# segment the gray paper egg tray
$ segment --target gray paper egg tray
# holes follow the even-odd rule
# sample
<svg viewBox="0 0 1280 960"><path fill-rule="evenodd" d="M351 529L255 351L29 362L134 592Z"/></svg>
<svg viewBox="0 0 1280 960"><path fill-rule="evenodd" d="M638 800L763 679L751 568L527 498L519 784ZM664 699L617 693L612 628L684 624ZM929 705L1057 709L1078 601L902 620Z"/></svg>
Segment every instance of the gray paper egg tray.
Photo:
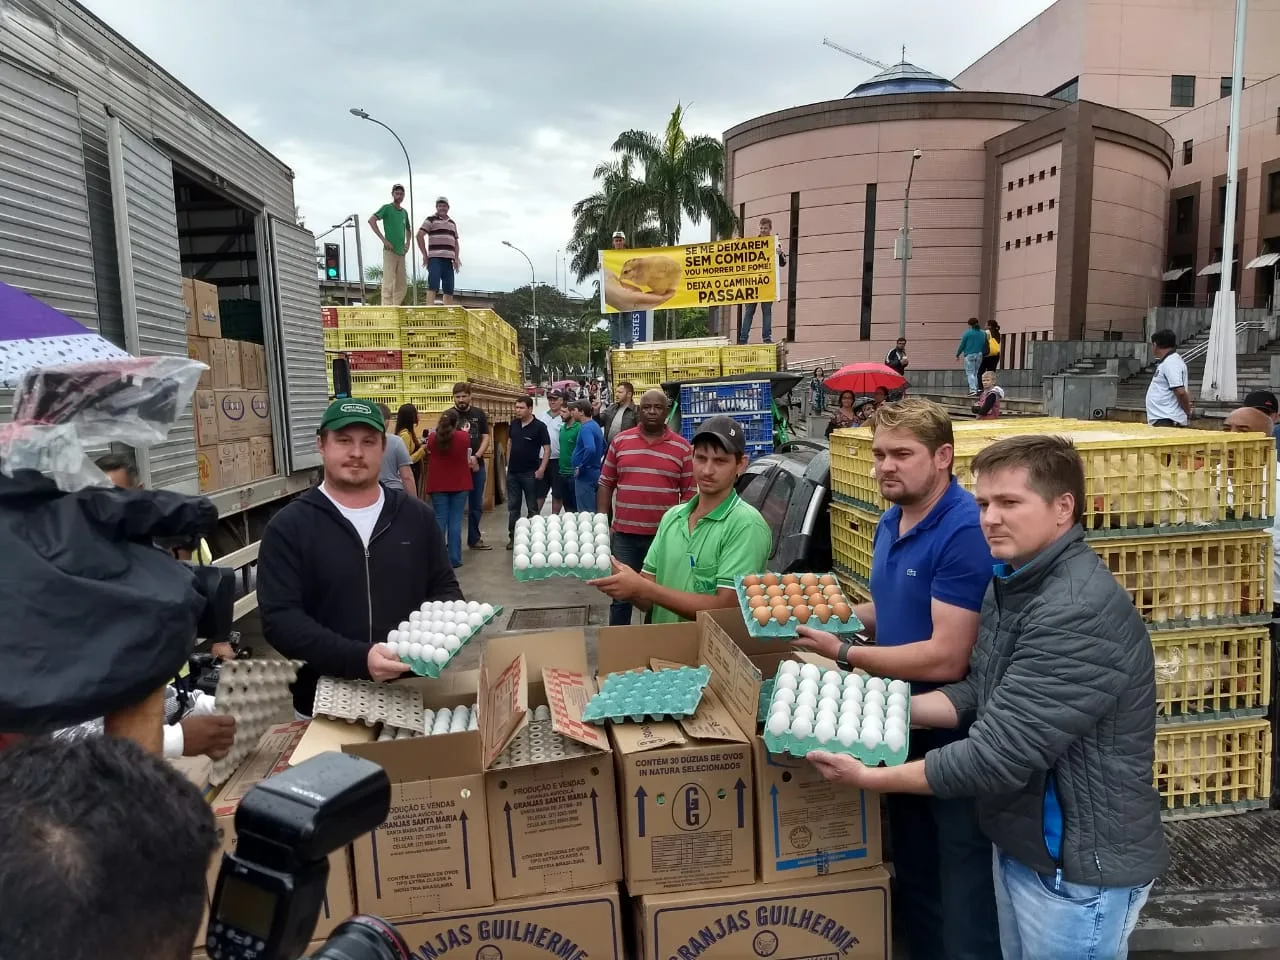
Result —
<svg viewBox="0 0 1280 960"><path fill-rule="evenodd" d="M516 735L492 766L492 770L507 769L591 755L597 752L573 739L565 737L554 730L549 715L545 720L534 719Z"/></svg>
<svg viewBox="0 0 1280 960"><path fill-rule="evenodd" d="M236 731L232 748L224 758L213 761L210 776L211 784L220 784L226 781L245 758L250 755L270 725L292 715L292 697L289 687L296 677L299 662L273 659L249 659L224 662L219 669L219 678L215 696L216 713L235 717Z"/></svg>
<svg viewBox="0 0 1280 960"><path fill-rule="evenodd" d="M348 680L322 676L318 682L312 713L350 722L362 721L368 726L382 724L423 732L424 705L421 692L405 686L391 685L364 680Z"/></svg>
<svg viewBox="0 0 1280 960"><path fill-rule="evenodd" d="M682 666L674 669L650 670L608 674L599 692L587 703L582 720L601 725L607 721L640 723L649 720L682 719L694 715L710 676L710 668L704 665L697 667Z"/></svg>
<svg viewBox="0 0 1280 960"><path fill-rule="evenodd" d="M454 709L442 708L436 711L428 707L424 711L422 731L383 724L377 738L378 742L427 736L433 736L478 729L478 705L474 703L469 706L463 705ZM465 716L465 723L461 723L461 730L454 720L454 715Z"/></svg>

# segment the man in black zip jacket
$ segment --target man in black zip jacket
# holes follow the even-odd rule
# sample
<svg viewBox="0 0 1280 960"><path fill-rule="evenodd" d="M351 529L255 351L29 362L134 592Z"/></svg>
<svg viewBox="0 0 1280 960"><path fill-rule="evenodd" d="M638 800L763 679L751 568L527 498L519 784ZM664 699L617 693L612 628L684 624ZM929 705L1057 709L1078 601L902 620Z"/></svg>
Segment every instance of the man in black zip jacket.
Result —
<svg viewBox="0 0 1280 960"><path fill-rule="evenodd" d="M393 680L410 670L384 646L386 635L425 601L463 599L434 512L424 501L378 484L379 470L386 440L384 420L375 406L358 399L339 399L329 406L322 419L318 439L325 475L323 483L296 498L272 518L261 539L258 564L258 601L266 640L284 656L304 661L293 690L295 711L310 717L319 675L354 679Z"/></svg>

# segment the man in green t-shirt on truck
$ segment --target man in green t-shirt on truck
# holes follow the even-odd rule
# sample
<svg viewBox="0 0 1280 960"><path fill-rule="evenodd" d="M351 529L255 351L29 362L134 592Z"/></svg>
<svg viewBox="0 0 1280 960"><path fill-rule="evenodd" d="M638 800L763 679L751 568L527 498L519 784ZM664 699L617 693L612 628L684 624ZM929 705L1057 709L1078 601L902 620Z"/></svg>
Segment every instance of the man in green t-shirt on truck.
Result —
<svg viewBox="0 0 1280 960"><path fill-rule="evenodd" d="M402 205L405 194L404 186L395 183L392 189L392 202L383 205L369 219L368 223L383 245L383 273L381 289L381 301L384 306L400 306L404 300L407 287L405 259L410 239L410 225L408 212Z"/></svg>
<svg viewBox="0 0 1280 960"><path fill-rule="evenodd" d="M563 510L569 514L579 509L594 511L595 504L582 505L580 509L576 503L573 460L573 453L582 425L572 414L573 403L565 402L561 414L565 424L560 431L558 467L561 481Z"/></svg>
<svg viewBox="0 0 1280 960"><path fill-rule="evenodd" d="M742 427L730 417L718 414L701 423L692 440L694 477L698 491L692 499L665 511L640 572L613 558L613 575L588 582L615 600L626 601L646 612L650 623L670 623L695 619L698 611L737 606L736 577L765 571L772 548L772 532L758 511L738 496L734 486L748 462Z"/></svg>

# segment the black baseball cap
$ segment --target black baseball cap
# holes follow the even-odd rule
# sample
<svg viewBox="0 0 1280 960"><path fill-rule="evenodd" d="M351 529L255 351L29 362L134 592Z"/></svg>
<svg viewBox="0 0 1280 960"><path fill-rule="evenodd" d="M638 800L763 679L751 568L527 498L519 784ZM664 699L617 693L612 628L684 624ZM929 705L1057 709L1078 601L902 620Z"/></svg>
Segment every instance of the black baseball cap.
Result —
<svg viewBox="0 0 1280 960"><path fill-rule="evenodd" d="M381 432L385 432L385 422L380 411L372 404L366 401L353 398L341 398L332 402L325 411L319 427L320 432L338 430L354 425L364 425Z"/></svg>
<svg viewBox="0 0 1280 960"><path fill-rule="evenodd" d="M1269 415L1275 415L1280 409L1280 404L1275 393L1268 391L1251 391L1244 399L1243 405L1257 409Z"/></svg>
<svg viewBox="0 0 1280 960"><path fill-rule="evenodd" d="M713 437L728 452L737 456L745 454L745 436L742 428L733 418L723 415L717 415L707 419L698 427L692 439L695 445L701 437Z"/></svg>

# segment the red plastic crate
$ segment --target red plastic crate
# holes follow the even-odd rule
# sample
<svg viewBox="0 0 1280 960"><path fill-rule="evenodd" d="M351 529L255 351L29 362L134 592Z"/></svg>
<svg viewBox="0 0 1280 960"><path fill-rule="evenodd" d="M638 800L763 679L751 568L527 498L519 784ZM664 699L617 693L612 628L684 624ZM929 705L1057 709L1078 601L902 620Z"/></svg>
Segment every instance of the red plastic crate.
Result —
<svg viewBox="0 0 1280 960"><path fill-rule="evenodd" d="M327 329L338 329L338 316L336 307L321 307L322 328Z"/></svg>
<svg viewBox="0 0 1280 960"><path fill-rule="evenodd" d="M392 370L397 371L402 368L402 350L358 350L346 352L350 370L354 372L359 371L385 371Z"/></svg>

